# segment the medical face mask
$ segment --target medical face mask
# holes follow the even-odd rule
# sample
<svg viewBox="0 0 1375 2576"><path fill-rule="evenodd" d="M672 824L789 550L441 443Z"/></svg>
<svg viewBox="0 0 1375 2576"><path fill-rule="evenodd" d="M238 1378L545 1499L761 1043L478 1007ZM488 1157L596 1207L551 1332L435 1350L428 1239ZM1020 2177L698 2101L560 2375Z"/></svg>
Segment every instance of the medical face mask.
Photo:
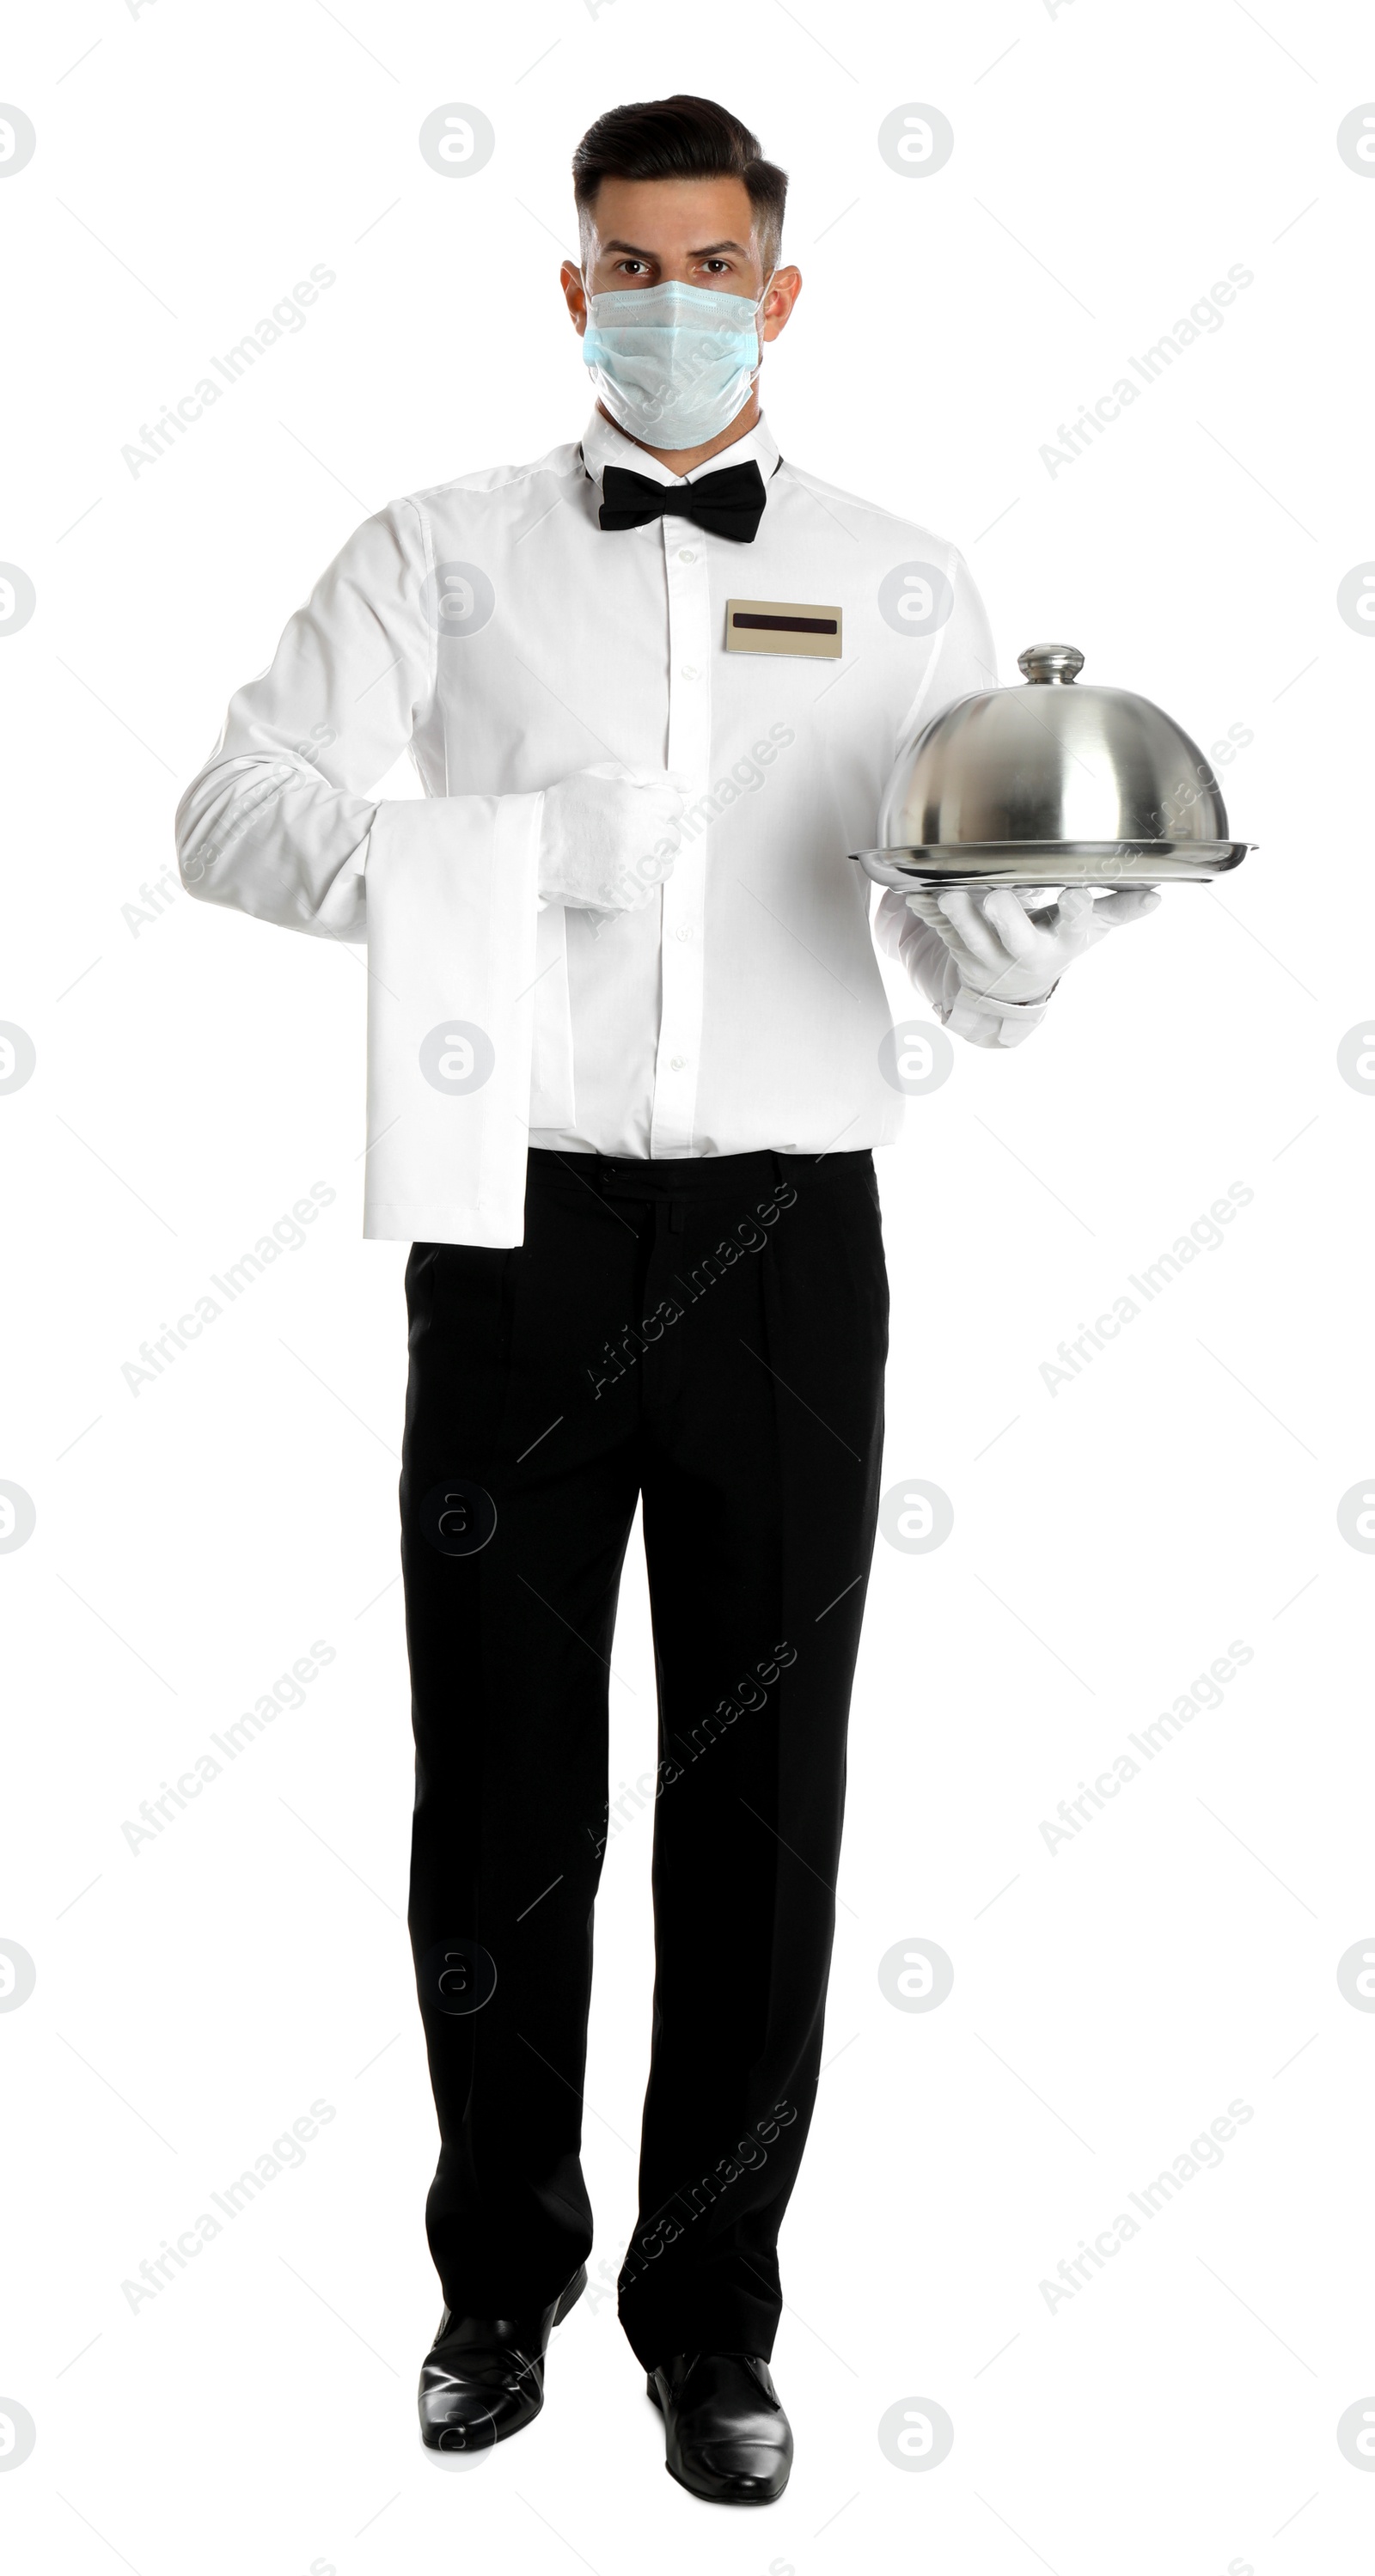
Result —
<svg viewBox="0 0 1375 2576"><path fill-rule="evenodd" d="M758 302L677 282L588 295L588 320L582 354L604 406L621 429L652 447L676 450L707 444L730 424L744 406L763 359L758 317L772 283L773 271Z"/></svg>

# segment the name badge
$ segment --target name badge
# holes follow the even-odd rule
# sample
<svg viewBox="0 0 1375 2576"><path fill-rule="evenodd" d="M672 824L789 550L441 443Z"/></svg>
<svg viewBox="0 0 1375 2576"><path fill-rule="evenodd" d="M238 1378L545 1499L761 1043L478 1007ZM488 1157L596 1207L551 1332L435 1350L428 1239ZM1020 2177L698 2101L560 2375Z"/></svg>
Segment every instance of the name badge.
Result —
<svg viewBox="0 0 1375 2576"><path fill-rule="evenodd" d="M842 612L839 606L738 599L726 602L726 651L832 659L842 657Z"/></svg>

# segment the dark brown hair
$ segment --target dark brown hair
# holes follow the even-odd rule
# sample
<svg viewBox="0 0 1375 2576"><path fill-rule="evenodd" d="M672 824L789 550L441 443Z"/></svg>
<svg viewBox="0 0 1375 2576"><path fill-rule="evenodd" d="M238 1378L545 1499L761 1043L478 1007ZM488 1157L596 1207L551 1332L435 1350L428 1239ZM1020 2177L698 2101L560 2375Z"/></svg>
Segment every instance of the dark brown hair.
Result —
<svg viewBox="0 0 1375 2576"><path fill-rule="evenodd" d="M622 105L601 115L584 134L573 156L574 195L584 236L603 178L641 179L736 177L742 181L750 197L755 228L766 274L778 261L788 181L786 172L763 158L759 141L743 122L714 101L678 93L668 99Z"/></svg>

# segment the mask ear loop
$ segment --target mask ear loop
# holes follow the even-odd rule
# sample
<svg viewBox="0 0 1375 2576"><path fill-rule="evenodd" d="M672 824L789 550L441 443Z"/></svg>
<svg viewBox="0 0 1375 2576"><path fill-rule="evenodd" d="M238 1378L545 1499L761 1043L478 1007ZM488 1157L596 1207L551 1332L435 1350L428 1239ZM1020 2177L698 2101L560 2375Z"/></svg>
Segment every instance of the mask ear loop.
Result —
<svg viewBox="0 0 1375 2576"><path fill-rule="evenodd" d="M763 331L761 316L779 269L777 263L770 273L760 296L756 301L752 311L758 327L759 342L758 359L751 378L752 387L756 383L762 368L764 350Z"/></svg>

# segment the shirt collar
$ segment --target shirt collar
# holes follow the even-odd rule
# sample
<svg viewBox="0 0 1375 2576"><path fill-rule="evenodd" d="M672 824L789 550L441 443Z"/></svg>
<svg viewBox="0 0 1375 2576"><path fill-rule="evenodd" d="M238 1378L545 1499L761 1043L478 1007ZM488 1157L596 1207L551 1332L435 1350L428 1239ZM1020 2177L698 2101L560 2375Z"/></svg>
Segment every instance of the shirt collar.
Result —
<svg viewBox="0 0 1375 2576"><path fill-rule="evenodd" d="M748 433L693 470L687 477L678 476L594 409L581 443L584 466L599 486L606 465L615 465L640 473L647 479L667 485L693 483L713 472L751 460L756 461L767 486L779 462L781 453L763 415Z"/></svg>

